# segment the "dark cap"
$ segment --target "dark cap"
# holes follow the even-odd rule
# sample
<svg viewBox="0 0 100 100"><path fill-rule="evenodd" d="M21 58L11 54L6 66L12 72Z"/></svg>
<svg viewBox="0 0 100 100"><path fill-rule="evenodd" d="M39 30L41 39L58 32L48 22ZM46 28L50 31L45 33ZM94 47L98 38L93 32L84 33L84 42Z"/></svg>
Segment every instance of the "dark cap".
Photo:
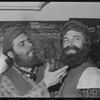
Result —
<svg viewBox="0 0 100 100"><path fill-rule="evenodd" d="M61 29L61 30L64 36L68 30L72 30L81 32L88 36L88 32L87 28L83 23L73 20L66 22Z"/></svg>
<svg viewBox="0 0 100 100"><path fill-rule="evenodd" d="M4 37L3 44L3 54L6 55L7 55L7 52L11 49L12 45L12 41L18 36L22 33L23 30L17 27L12 27L6 32L6 36Z"/></svg>

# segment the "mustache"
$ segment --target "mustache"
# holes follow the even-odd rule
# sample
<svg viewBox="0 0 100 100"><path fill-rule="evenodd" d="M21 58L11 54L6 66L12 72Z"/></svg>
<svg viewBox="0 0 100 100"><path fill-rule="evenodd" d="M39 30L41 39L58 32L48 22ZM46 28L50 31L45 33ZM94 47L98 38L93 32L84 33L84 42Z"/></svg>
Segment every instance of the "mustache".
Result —
<svg viewBox="0 0 100 100"><path fill-rule="evenodd" d="M63 49L64 51L73 50L78 50L80 49L76 46L70 46L72 47L68 46Z"/></svg>
<svg viewBox="0 0 100 100"><path fill-rule="evenodd" d="M32 46L27 53L28 54L33 51L34 55L36 52L36 51Z"/></svg>

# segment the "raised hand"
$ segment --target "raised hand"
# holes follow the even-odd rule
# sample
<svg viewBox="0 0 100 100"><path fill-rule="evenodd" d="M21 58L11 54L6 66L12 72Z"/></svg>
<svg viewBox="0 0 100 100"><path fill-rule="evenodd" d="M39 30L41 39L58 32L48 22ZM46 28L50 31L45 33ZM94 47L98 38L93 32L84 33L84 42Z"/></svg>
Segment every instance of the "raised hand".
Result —
<svg viewBox="0 0 100 100"><path fill-rule="evenodd" d="M46 68L44 72L44 76L43 80L45 83L47 87L53 86L54 85L60 82L61 77L64 77L66 75L68 66L65 66L56 71L53 72L49 71L50 67L50 64L48 62Z"/></svg>

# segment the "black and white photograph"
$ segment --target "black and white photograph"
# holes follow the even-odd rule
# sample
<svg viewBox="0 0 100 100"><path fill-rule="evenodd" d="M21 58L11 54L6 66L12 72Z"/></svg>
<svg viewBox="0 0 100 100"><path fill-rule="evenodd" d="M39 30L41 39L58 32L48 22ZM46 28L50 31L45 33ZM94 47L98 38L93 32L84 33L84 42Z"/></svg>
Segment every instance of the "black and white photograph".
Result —
<svg viewBox="0 0 100 100"><path fill-rule="evenodd" d="M11 97L20 98L100 98L100 13L99 8L100 10L100 2L0 2L0 98L13 98Z"/></svg>

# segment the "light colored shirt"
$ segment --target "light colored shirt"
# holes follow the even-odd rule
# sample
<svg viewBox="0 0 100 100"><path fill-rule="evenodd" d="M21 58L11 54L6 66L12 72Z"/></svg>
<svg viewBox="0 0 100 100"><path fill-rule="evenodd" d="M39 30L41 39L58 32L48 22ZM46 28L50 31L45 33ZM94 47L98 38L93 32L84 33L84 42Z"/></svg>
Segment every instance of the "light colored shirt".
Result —
<svg viewBox="0 0 100 100"><path fill-rule="evenodd" d="M98 68L94 67L89 67L86 69L85 70L82 74L79 80L77 87L77 89L82 89L95 88L100 88L100 70Z"/></svg>

